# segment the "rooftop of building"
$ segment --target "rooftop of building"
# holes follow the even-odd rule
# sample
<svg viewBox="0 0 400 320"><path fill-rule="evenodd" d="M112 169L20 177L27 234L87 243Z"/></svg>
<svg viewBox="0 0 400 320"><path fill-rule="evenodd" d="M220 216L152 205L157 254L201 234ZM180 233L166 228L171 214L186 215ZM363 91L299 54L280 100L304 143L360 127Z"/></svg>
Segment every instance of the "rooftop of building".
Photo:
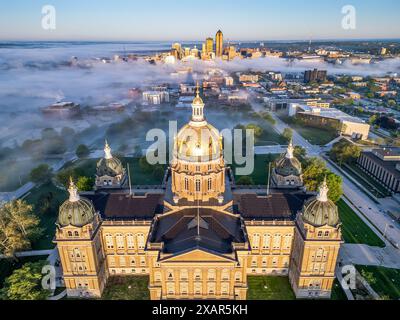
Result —
<svg viewBox="0 0 400 320"><path fill-rule="evenodd" d="M394 157L395 159L388 160L388 156L392 153L388 152L385 156L385 151L382 150L384 149L375 149L377 150L367 151L363 152L363 155L367 157L373 162L380 167L381 167L390 172L396 179L400 179L400 172L397 166L400 162L399 154L395 155Z"/></svg>
<svg viewBox="0 0 400 320"><path fill-rule="evenodd" d="M338 120L342 122L349 122L366 124L365 121L357 117L351 116L347 114L342 111L335 108L321 108L312 106L304 105L300 105L300 107L303 111L298 113L311 115L318 116L326 118L334 119Z"/></svg>
<svg viewBox="0 0 400 320"><path fill-rule="evenodd" d="M268 194L261 195L256 192L251 190L247 193L239 192L241 193L234 193L235 212L241 215L245 220L294 220L297 214L302 208L305 201L315 195L314 193L308 193L299 189L295 190L283 189L271 189Z"/></svg>
<svg viewBox="0 0 400 320"><path fill-rule="evenodd" d="M163 252L174 254L197 248L201 248L222 254L228 254L233 252L232 243L242 243L246 242L245 235L241 223L240 217L210 209L198 207L194 207L181 210L177 212L156 217L150 238L150 242L157 243L163 242Z"/></svg>

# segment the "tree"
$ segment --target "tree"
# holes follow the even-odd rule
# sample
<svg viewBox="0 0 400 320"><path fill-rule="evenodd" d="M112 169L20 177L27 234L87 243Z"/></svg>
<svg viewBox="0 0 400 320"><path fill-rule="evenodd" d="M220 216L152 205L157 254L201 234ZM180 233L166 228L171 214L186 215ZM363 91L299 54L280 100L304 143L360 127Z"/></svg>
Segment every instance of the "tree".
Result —
<svg viewBox="0 0 400 320"><path fill-rule="evenodd" d="M362 150L360 147L344 139L342 139L333 145L331 150L330 153L330 157L333 161L337 162L340 166L344 163L351 163L358 159L360 157Z"/></svg>
<svg viewBox="0 0 400 320"><path fill-rule="evenodd" d="M361 276L371 285L375 284L376 282L376 280L373 273L371 272L369 272L365 270L361 270Z"/></svg>
<svg viewBox="0 0 400 320"><path fill-rule="evenodd" d="M19 199L4 204L0 209L0 253L12 257L16 251L30 248L32 241L38 238L41 234L42 230L39 226L39 218L32 213L32 206L27 204L25 201Z"/></svg>
<svg viewBox="0 0 400 320"><path fill-rule="evenodd" d="M84 176L80 176L77 181L76 183L76 187L77 187L79 191L89 191L93 190L94 183L94 179L90 177Z"/></svg>
<svg viewBox="0 0 400 320"><path fill-rule="evenodd" d="M30 176L30 180L36 183L43 183L47 182L51 179L52 175L52 169L49 165L45 164L42 164L31 170Z"/></svg>
<svg viewBox="0 0 400 320"><path fill-rule="evenodd" d="M327 182L329 190L328 195L329 199L336 203L340 199L343 193L342 186L342 178L339 176L333 173L327 168L325 163L322 159L316 158L311 158L307 160L303 173L303 178L304 184L308 191L313 191L315 192L319 190L319 187L322 183L325 177L327 178Z"/></svg>
<svg viewBox="0 0 400 320"><path fill-rule="evenodd" d="M293 151L294 156L298 159L303 163L305 158L306 158L307 153L306 149L300 146L295 146L294 149L294 153Z"/></svg>
<svg viewBox="0 0 400 320"><path fill-rule="evenodd" d="M43 300L50 296L50 291L43 288L41 283L43 278L42 271L43 266L46 264L46 261L40 261L34 263L30 262L25 264L19 269L14 270L12 274L5 280L4 287L0 291L0 298L6 300Z"/></svg>
<svg viewBox="0 0 400 320"><path fill-rule="evenodd" d="M263 129L259 126L255 124L249 124L245 127L247 128L245 129L254 130L254 136L257 138L261 136L263 132Z"/></svg>
<svg viewBox="0 0 400 320"><path fill-rule="evenodd" d="M82 144L77 147L76 152L77 157L81 159L84 158L88 157L90 155L90 151L88 147L86 145Z"/></svg>
<svg viewBox="0 0 400 320"><path fill-rule="evenodd" d="M254 183L253 179L249 176L241 176L238 180L237 178L236 184L239 185L254 185Z"/></svg>
<svg viewBox="0 0 400 320"><path fill-rule="evenodd" d="M283 138L288 142L292 139L293 135L293 130L290 128L285 128L282 134Z"/></svg>

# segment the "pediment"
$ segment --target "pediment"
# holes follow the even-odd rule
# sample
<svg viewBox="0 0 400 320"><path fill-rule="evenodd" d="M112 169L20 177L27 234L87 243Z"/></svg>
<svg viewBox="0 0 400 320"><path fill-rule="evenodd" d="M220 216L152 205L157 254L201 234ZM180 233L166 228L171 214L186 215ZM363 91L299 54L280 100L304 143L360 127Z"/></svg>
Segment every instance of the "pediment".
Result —
<svg viewBox="0 0 400 320"><path fill-rule="evenodd" d="M167 257L161 258L161 261L166 262L199 262L203 263L208 262L234 262L235 260L234 258L223 255L202 249L197 248L189 251L184 252L173 255Z"/></svg>

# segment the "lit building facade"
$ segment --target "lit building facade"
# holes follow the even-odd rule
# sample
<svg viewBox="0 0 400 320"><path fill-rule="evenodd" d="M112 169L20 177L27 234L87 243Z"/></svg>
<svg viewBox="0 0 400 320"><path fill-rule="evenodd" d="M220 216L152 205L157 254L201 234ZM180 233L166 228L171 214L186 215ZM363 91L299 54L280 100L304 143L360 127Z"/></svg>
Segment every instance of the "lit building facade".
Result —
<svg viewBox="0 0 400 320"><path fill-rule="evenodd" d="M215 48L216 57L222 57L223 53L223 34L221 30L220 30L216 33L215 42L216 50Z"/></svg>
<svg viewBox="0 0 400 320"><path fill-rule="evenodd" d="M327 185L323 184L318 195L307 193L301 188L288 188L285 184L266 190L243 189L237 190L232 172L225 164L222 155L222 140L218 131L205 120L204 105L197 88L197 95L192 104L192 117L189 123L180 130L174 141L174 156L165 178L163 186L148 190L130 190L123 187L112 189L99 187L94 191L79 194L72 180L69 188L70 196L60 207L55 240L60 256L68 296L96 297L101 296L109 278L113 276L143 275L149 278L150 299L232 299L243 300L247 298L247 275L265 275L288 276L298 298L329 298L334 278L337 256L341 242L340 224L336 207L327 197ZM99 161L97 176L101 176L103 162ZM199 139L198 132L203 132L205 139ZM275 165L285 165L278 161ZM292 160L289 165L297 164Z"/></svg>

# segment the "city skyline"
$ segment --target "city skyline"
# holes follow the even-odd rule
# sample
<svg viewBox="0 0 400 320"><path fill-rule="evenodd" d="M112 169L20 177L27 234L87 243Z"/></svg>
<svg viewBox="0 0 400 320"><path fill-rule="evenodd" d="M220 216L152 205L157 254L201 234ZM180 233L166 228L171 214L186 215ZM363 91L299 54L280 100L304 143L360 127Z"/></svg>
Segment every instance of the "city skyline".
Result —
<svg viewBox="0 0 400 320"><path fill-rule="evenodd" d="M251 5L236 3L232 4L224 0L214 3L207 0L200 5L190 5L183 6L177 0L167 1L156 0L151 7L143 3L120 0L117 5L106 1L86 1L78 5L76 1L63 2L55 0L50 4L40 0L29 3L18 0L11 3L0 4L0 40L38 40L127 41L198 41L214 35L216 30L222 29L227 41L287 40L378 39L400 39L399 24L396 13L400 10L399 1L386 0L378 4L371 1L351 1L356 10L356 28L352 30L344 30L340 24L343 18L342 7L350 4L343 0L327 3L323 3L312 0L301 4L293 0L280 4L267 1L253 1ZM44 30L41 25L42 7L49 4L56 8L56 30ZM207 24L193 22L193 15L201 22L203 17L207 17Z"/></svg>

